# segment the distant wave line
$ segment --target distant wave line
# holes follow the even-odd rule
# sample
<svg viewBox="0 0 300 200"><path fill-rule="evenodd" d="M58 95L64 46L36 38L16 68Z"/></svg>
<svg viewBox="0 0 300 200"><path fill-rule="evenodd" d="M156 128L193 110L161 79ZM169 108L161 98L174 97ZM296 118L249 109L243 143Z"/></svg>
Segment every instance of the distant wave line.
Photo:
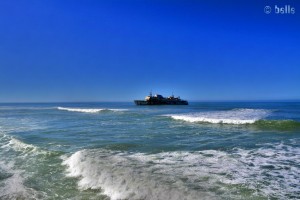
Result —
<svg viewBox="0 0 300 200"><path fill-rule="evenodd" d="M126 111L129 109L118 109L102 108L73 108L61 107L57 107L58 110L70 111L71 112L76 112L91 113L96 113L104 111L117 111L115 112L122 111Z"/></svg>

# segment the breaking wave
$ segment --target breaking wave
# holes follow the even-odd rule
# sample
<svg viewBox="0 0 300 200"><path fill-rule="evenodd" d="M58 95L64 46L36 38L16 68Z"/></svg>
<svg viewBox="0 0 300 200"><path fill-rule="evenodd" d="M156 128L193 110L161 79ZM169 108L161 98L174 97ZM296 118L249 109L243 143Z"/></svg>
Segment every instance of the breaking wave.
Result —
<svg viewBox="0 0 300 200"><path fill-rule="evenodd" d="M91 113L96 113L104 111L117 111L115 112L122 111L126 111L129 109L116 109L100 108L73 108L61 107L57 107L58 110L70 111L71 112L76 112Z"/></svg>
<svg viewBox="0 0 300 200"><path fill-rule="evenodd" d="M78 183L79 188L83 190L92 189L100 190L105 195L109 196L111 200L124 199L142 199L146 200L165 199L197 199L201 197L204 199L218 199L206 191L204 191L189 189L185 185L184 181L176 180L174 176L161 176L167 168L166 169L163 163L162 167L153 167L151 162L145 160L149 157L144 154L135 154L131 155L126 153L114 152L102 150L82 150L75 153L69 157L64 159L63 165L67 166L68 177L80 177L80 181Z"/></svg>
<svg viewBox="0 0 300 200"><path fill-rule="evenodd" d="M300 178L300 171L298 163L300 162L300 149L282 144L268 146L253 150L239 149L235 149L229 152L214 150L208 150L193 152L167 152L154 154L119 152L110 151L99 149L78 151L70 156L64 158L63 165L67 166L67 175L73 177L79 177L78 187L83 190L90 189L96 189L113 199L200 199L221 199L230 197L234 199L247 199L264 197L284 199L300 197L300 188L298 187Z"/></svg>
<svg viewBox="0 0 300 200"><path fill-rule="evenodd" d="M271 111L262 109L233 109L235 110L223 111L199 112L199 113L178 114L172 115L165 115L177 120L181 120L189 122L205 123L224 124L252 124L259 120L263 119L271 113Z"/></svg>

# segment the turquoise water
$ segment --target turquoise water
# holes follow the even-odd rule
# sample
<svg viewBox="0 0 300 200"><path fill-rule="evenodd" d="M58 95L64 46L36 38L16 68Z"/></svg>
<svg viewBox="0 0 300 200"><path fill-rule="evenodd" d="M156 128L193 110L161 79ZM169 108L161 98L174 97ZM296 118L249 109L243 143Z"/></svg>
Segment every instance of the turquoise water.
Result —
<svg viewBox="0 0 300 200"><path fill-rule="evenodd" d="M131 103L64 103L42 104L0 104L0 199L197 199L300 199L300 102L216 102L212 103L194 102L187 106L136 106Z"/></svg>

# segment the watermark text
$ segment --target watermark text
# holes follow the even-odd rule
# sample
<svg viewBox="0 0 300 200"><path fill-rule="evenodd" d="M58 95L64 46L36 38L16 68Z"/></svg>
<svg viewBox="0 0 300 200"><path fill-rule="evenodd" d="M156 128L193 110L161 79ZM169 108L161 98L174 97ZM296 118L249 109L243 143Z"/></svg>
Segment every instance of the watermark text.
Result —
<svg viewBox="0 0 300 200"><path fill-rule="evenodd" d="M294 6L290 5L278 6L280 5L276 5L272 6L265 6L264 9L265 14L272 14L270 13L278 14L282 14L280 15L286 14L290 14L292 15L296 13L296 10Z"/></svg>

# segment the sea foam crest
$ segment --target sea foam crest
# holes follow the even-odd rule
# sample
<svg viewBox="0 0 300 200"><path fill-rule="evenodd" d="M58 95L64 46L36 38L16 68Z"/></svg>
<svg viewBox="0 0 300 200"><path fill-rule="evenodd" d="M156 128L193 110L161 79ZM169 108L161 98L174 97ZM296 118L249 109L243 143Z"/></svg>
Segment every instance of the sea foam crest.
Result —
<svg viewBox="0 0 300 200"><path fill-rule="evenodd" d="M61 107L57 107L58 110L63 110L72 112L76 112L91 113L97 113L103 111L125 111L128 109L118 109L102 108L73 108Z"/></svg>
<svg viewBox="0 0 300 200"><path fill-rule="evenodd" d="M24 157L29 156L44 155L48 155L52 153L50 152L49 152L31 144L28 144L22 141L11 136L0 132L0 151L2 148L2 153L8 152L9 151L18 152L18 155L20 155Z"/></svg>
<svg viewBox="0 0 300 200"><path fill-rule="evenodd" d="M282 144L278 144L268 147L263 147L255 150L235 149L231 152L220 151L216 150L208 150L193 152L168 152L153 154L116 152L101 150L81 150L64 159L63 164L67 166L68 176L81 178L77 185L82 189L101 189L103 193L107 195L112 199L199 199L199 197L206 199L222 199L230 197L241 199L240 194L247 189L250 193L246 195L250 198L263 197L285 199L294 196L300 198L300 188L298 187L300 178L300 171L298 163L300 162L300 149ZM214 191L216 195L206 191Z"/></svg>
<svg viewBox="0 0 300 200"><path fill-rule="evenodd" d="M29 144L27 144L17 139L13 138L12 138L8 144L8 146L12 147L15 151L30 152L34 152L38 151L38 148L33 145Z"/></svg>
<svg viewBox="0 0 300 200"><path fill-rule="evenodd" d="M3 133L0 133L0 148L6 151L12 150L25 153L35 152L39 149L38 148L30 144L27 144L11 136L7 135Z"/></svg>
<svg viewBox="0 0 300 200"><path fill-rule="evenodd" d="M165 115L174 119L178 120L189 121L187 122L211 123L218 124L216 123L227 124L251 124L267 116L271 113L271 111L262 109L232 109L234 110L224 111L217 111L203 112L193 113L183 114L179 114Z"/></svg>

